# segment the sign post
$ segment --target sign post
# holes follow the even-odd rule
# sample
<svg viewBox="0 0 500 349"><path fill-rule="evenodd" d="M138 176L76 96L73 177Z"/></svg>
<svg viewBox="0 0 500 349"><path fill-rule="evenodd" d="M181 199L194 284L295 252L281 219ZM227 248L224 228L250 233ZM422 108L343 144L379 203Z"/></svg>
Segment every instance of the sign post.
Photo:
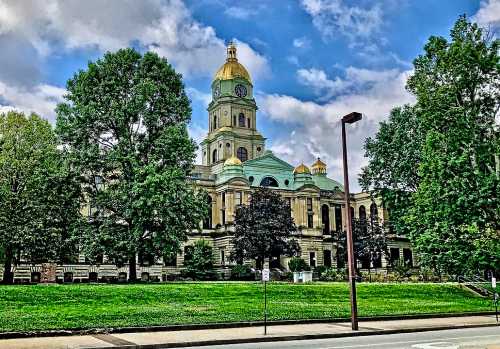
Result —
<svg viewBox="0 0 500 349"><path fill-rule="evenodd" d="M494 299L495 309L496 319L497 325L499 321L498 316L498 308L499 296L496 290L496 279L493 275L491 281L491 282L494 293Z"/></svg>
<svg viewBox="0 0 500 349"><path fill-rule="evenodd" d="M268 269L263 269L262 272L262 280L264 283L264 335L267 335L267 281L269 281L270 277L270 270Z"/></svg>

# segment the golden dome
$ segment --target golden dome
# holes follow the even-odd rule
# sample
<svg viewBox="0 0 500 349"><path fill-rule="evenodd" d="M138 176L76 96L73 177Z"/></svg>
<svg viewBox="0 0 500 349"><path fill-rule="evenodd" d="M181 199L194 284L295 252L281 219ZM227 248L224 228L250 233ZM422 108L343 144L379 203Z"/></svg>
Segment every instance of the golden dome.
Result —
<svg viewBox="0 0 500 349"><path fill-rule="evenodd" d="M234 165L238 165L241 166L242 164L241 160L234 156L233 156L229 158L224 162L224 166Z"/></svg>
<svg viewBox="0 0 500 349"><path fill-rule="evenodd" d="M325 163L320 160L320 158L317 158L316 162L311 166L312 172L315 174L326 174L326 171L327 167Z"/></svg>
<svg viewBox="0 0 500 349"><path fill-rule="evenodd" d="M311 173L308 167L306 166L302 163L302 164L295 168L293 173L296 174L309 174Z"/></svg>
<svg viewBox="0 0 500 349"><path fill-rule="evenodd" d="M239 77L245 79L251 83L250 75L244 66L238 62L236 55L236 46L232 43L230 43L227 48L227 55L226 62L222 65L214 76L214 80L228 80L233 79Z"/></svg>

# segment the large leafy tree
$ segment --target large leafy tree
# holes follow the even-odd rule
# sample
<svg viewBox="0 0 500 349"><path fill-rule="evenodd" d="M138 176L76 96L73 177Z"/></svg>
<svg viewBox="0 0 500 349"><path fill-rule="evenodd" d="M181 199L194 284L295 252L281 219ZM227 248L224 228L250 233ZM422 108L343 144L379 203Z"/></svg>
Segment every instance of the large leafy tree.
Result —
<svg viewBox="0 0 500 349"><path fill-rule="evenodd" d="M241 261L244 259L252 259L257 261L257 265L263 266L266 259L270 260L273 256L282 255L293 256L300 252L300 247L297 240L293 239L293 235L297 230L290 212L290 207L287 201L282 198L279 194L267 188L260 188L253 192L248 205L239 207L236 212L235 221L235 233L232 241L234 248L232 255L233 260Z"/></svg>
<svg viewBox="0 0 500 349"><path fill-rule="evenodd" d="M500 40L493 40L478 26L461 17L451 31L451 42L441 37L431 37L425 47L425 52L414 61L415 72L408 82L409 90L416 95L420 119L426 130L419 173L421 179L414 197L414 204L408 219L413 239L423 262L451 273L460 273L500 267L498 255L485 264L474 257L478 247L484 255L489 250L480 247L483 235L492 231L497 233L490 235L493 240L500 240L500 182L499 159L500 150L499 129L495 121L500 105Z"/></svg>
<svg viewBox="0 0 500 349"><path fill-rule="evenodd" d="M12 267L21 257L32 262L51 262L66 261L77 252L74 237L80 223L81 191L74 171L70 169L63 154L58 148L57 138L49 123L38 116L33 114L29 116L16 112L10 112L6 114L0 114L0 248L4 261L3 281L10 284L13 280Z"/></svg>
<svg viewBox="0 0 500 349"><path fill-rule="evenodd" d="M415 106L394 109L387 123L382 124L380 130L374 140L368 139L364 147L370 163L363 171L360 182L365 189L372 189L381 196L389 210L398 233L409 233L423 265L450 273L478 272L500 268L500 260L498 251L500 212L500 160L499 127L496 120L500 106L500 90L499 39L495 40L475 24L468 22L465 17L460 17L451 31L451 41L441 37L431 37L424 48L424 53L414 60L414 75L409 80L406 88L416 96Z"/></svg>
<svg viewBox="0 0 500 349"><path fill-rule="evenodd" d="M187 177L192 167L196 146L188 136L187 129L191 113L190 103L185 93L181 77L166 60L153 53L140 54L132 49L125 49L112 53L107 53L103 58L89 64L87 69L78 72L67 84L66 102L57 107L57 131L71 155L72 164L83 174L82 183L91 206L90 221L83 243L89 256L96 256L105 253L116 262L129 264L129 279L136 279L136 256L141 255L140 260L160 258L177 252L188 231L197 228L206 213L205 198L187 183Z"/></svg>
<svg viewBox="0 0 500 349"><path fill-rule="evenodd" d="M404 105L393 109L387 121L381 122L379 130L374 138L367 138L364 145L365 155L369 160L369 164L363 168L359 180L362 187L365 191L371 191L372 195L381 198L385 207L390 213L390 228L399 235L406 235L410 232L404 219L411 206L411 195L416 192L420 181L418 166L421 161L421 150L425 134L417 114L417 106Z"/></svg>

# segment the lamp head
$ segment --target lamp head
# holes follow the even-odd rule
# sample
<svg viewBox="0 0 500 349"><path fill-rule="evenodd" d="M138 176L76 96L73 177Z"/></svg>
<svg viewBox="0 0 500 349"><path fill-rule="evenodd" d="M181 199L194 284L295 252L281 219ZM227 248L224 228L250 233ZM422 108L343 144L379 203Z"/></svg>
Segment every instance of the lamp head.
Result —
<svg viewBox="0 0 500 349"><path fill-rule="evenodd" d="M356 122L362 119L362 114L358 112L352 112L342 117L342 121L345 123L347 123L351 124Z"/></svg>

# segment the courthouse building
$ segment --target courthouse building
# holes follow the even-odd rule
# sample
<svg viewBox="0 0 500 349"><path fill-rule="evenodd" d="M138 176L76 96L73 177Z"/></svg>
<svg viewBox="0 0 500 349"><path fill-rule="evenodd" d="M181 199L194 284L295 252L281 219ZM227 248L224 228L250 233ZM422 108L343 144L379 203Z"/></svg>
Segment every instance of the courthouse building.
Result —
<svg viewBox="0 0 500 349"><path fill-rule="evenodd" d="M343 185L330 177L341 178L341 173L328 173L328 166L319 158L310 164L290 164L266 149L266 139L258 130L258 107L253 96L253 86L251 76L243 65L238 62L236 46L229 44L226 61L215 74L211 87L213 99L208 106L208 133L201 144L202 164L195 166L191 178L193 184L207 191L210 199L210 216L203 222L200 230L192 232L184 247L192 245L195 240L204 239L212 243L215 265L223 269L230 265L231 242L236 207L247 203L253 190L259 187L267 187L277 191L290 203L291 212L298 229L296 236L301 248L301 256L311 267L322 266L335 267L344 262L338 259L336 244L332 238L332 231L345 230L346 224ZM89 265L84 255L80 255L77 264L57 266L57 275L62 280L96 281L105 278L127 278L128 266L116 267L105 259L97 265ZM406 238L390 235L389 244L390 255L375 262L364 261L360 262L361 269L385 269L388 260L402 259L413 262L411 246ZM351 210L355 218L376 217L381 223L389 218L378 199L373 201L368 193L358 193L351 196ZM180 252L175 259L147 266L138 266L137 274L145 278L166 279L166 275L178 273L182 269L184 252ZM16 268L15 275L16 280L33 280L40 275L41 265L21 265ZM276 256L270 263L272 267L286 269L288 265L286 256ZM339 148L342 142L338 139Z"/></svg>

